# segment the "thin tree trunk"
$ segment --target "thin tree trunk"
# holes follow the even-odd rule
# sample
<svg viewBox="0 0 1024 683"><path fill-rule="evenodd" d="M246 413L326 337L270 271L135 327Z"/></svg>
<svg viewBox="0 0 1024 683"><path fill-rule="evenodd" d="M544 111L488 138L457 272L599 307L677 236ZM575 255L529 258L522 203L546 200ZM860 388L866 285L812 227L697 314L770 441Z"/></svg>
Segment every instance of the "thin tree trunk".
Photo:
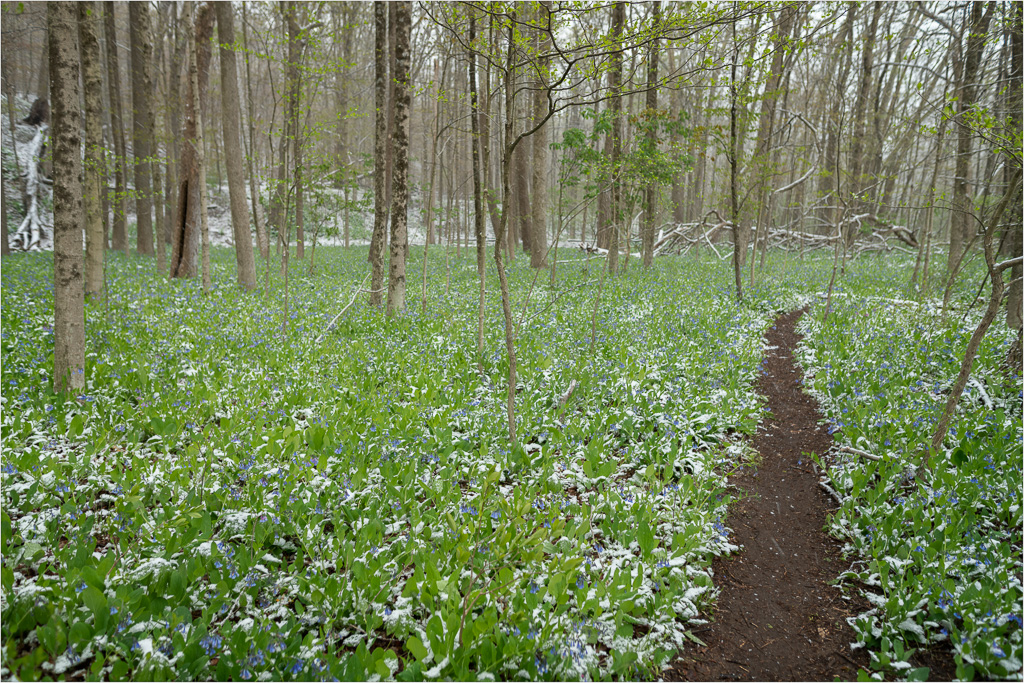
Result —
<svg viewBox="0 0 1024 683"><path fill-rule="evenodd" d="M296 247L296 258L300 259L304 258L304 229L303 212L304 206L303 183L303 157L302 126L300 114L301 87L300 62L302 58L302 47L299 36L300 31L296 15L298 3L292 1L287 3L286 18L288 34L288 76L289 86L288 119L290 123L295 201Z"/></svg>
<svg viewBox="0 0 1024 683"><path fill-rule="evenodd" d="M486 232L484 212L481 154L481 147L476 75L476 52L471 50L469 56L469 82L471 110L473 191L474 195L474 217L478 277L479 283L477 351L479 368L482 373L482 360L484 341L484 328L486 293ZM469 43L473 46L476 36L475 12L470 14Z"/></svg>
<svg viewBox="0 0 1024 683"><path fill-rule="evenodd" d="M429 246L435 240L433 222L433 216L435 200L435 186L437 162L437 146L439 134L439 111L443 85L436 57L434 63L434 78L435 88L433 125L431 139L429 186L427 193L426 216L426 230L422 271L421 310L425 312L427 300L427 275Z"/></svg>
<svg viewBox="0 0 1024 683"><path fill-rule="evenodd" d="M198 71L199 36L197 31L198 17L195 22L191 22L192 34L190 34L189 59L189 72L196 131L196 136L194 146L199 179L198 186L200 225L202 244L202 285L204 293L208 293L211 287L210 264L210 246L208 226L205 153L204 146L205 137ZM211 15L211 11L207 6L206 13Z"/></svg>
<svg viewBox="0 0 1024 683"><path fill-rule="evenodd" d="M243 18L242 26L243 34L243 46L245 57L248 122L248 131L249 153L246 158L248 169L250 193L250 199L252 207L252 216L256 231L258 244L261 256L264 260L269 262L269 235L260 221L259 200L259 189L257 185L257 175L255 171L257 152L255 136L254 115L254 102L252 90L252 82L248 42L247 4L242 2ZM269 265L266 273L269 274Z"/></svg>
<svg viewBox="0 0 1024 683"><path fill-rule="evenodd" d="M973 364L984 336L999 312L1005 288L1002 270L997 269L994 237L1004 213L1019 192L1022 176L1022 170L1018 168L1007 190L984 231L983 248L991 286L991 293L988 306L971 337L966 348L958 376L951 390L944 408L931 439L930 448L925 454L923 468L928 466L930 457L940 451L957 406L968 381Z"/></svg>
<svg viewBox="0 0 1024 683"><path fill-rule="evenodd" d="M105 34L107 49L107 71L111 111L111 136L114 142L115 154L114 164L115 174L115 187L113 200L112 249L127 253L126 220L126 199L127 157L121 101L121 89L114 2L103 3Z"/></svg>
<svg viewBox="0 0 1024 683"><path fill-rule="evenodd" d="M648 63L646 101L646 106L649 118L648 123L649 127L647 143L652 153L656 150L657 142L656 126L658 65L659 55L657 39L652 39L647 55ZM642 239L642 258L644 267L649 268L653 263L654 230L658 188L652 183L646 188ZM657 35L659 30L661 6L661 1L657 0L652 6L653 35Z"/></svg>
<svg viewBox="0 0 1024 683"><path fill-rule="evenodd" d="M746 229L741 223L738 195L738 142L737 138L738 114L736 72L738 53L738 44L735 37L735 22L732 27L733 35L733 50L730 80L730 147L729 152L730 174L730 219L733 223L734 243L733 263L737 299L742 301L742 273L743 261L747 248L747 240Z"/></svg>
<svg viewBox="0 0 1024 683"><path fill-rule="evenodd" d="M505 329L506 350L508 363L508 381L506 407L510 443L514 445L516 441L515 398L517 380L516 375L516 356L509 284L502 255L502 249L509 218L508 209L511 193L511 176L514 127L514 74L513 66L515 62L515 11L513 6L510 19L507 40L507 56L505 66L505 126L501 164L502 194L503 211L496 231L495 250L495 258L501 294Z"/></svg>
<svg viewBox="0 0 1024 683"><path fill-rule="evenodd" d="M73 2L55 2L51 0L47 7L48 54L51 65L52 111L54 234L54 357L53 387L55 394L84 388L85 342L84 287L83 270L81 159L80 144L78 52L76 46L77 7Z"/></svg>
<svg viewBox="0 0 1024 683"><path fill-rule="evenodd" d="M620 171L619 166L622 153L622 102L621 93L623 77L622 51L616 51L611 58L611 66L609 74L612 117L612 148L611 163L616 177ZM608 255L608 271L612 276L618 271L619 241L620 225L624 218L622 214L620 184L613 179L610 198L611 218L609 226ZM620 46L625 17L625 2L616 2L612 8L612 20L611 29L613 46Z"/></svg>

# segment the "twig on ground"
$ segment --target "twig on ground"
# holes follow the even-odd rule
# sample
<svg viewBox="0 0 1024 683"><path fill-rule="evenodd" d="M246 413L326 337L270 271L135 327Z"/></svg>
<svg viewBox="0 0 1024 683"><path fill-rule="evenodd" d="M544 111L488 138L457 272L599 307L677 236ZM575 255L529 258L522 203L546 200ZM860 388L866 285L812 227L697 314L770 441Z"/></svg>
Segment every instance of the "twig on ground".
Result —
<svg viewBox="0 0 1024 683"><path fill-rule="evenodd" d="M359 286L355 291L350 301L328 325L326 329L315 341L315 343L319 343L323 338L327 331L330 331L334 326L337 320L353 305L357 298L361 293L365 293L368 291L362 289L370 275L369 273L367 275Z"/></svg>
<svg viewBox="0 0 1024 683"><path fill-rule="evenodd" d="M842 505L843 501L837 492L824 482L819 481L819 485L835 499L839 505Z"/></svg>
<svg viewBox="0 0 1024 683"><path fill-rule="evenodd" d="M872 454L868 452L847 446L842 445L837 448L842 452L860 456L873 461L881 461L882 457Z"/></svg>

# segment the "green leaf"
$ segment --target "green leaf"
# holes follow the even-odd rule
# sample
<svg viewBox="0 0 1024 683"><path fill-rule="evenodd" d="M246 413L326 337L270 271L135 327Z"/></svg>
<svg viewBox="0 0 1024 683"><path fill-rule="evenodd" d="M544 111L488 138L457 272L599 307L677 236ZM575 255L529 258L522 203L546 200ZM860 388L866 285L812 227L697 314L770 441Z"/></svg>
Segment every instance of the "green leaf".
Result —
<svg viewBox="0 0 1024 683"><path fill-rule="evenodd" d="M653 550L655 546L655 538L649 523L645 517L641 517L638 529L637 538L639 544L644 554L649 555Z"/></svg>
<svg viewBox="0 0 1024 683"><path fill-rule="evenodd" d="M406 649L415 656L417 660L422 661L427 657L428 652L421 640L415 636L411 636L406 643Z"/></svg>
<svg viewBox="0 0 1024 683"><path fill-rule="evenodd" d="M88 586L82 593L82 598L87 607L93 612L97 631L101 631L105 629L109 614L109 609L106 597L101 591L94 587Z"/></svg>

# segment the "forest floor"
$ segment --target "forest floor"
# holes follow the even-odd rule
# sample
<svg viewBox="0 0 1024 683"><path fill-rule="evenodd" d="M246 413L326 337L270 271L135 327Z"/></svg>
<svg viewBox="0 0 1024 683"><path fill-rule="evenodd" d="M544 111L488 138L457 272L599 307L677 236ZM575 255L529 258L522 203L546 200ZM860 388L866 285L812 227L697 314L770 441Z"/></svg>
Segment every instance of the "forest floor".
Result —
<svg viewBox="0 0 1024 683"><path fill-rule="evenodd" d="M835 580L844 567L839 542L825 532L828 510L834 503L818 484L820 474L810 454L824 454L833 443L821 421L817 401L800 389L801 374L792 357L800 337L794 329L804 309L782 314L766 335L768 344L758 391L767 398L768 411L751 444L762 459L757 467L744 468L731 481L742 496L731 508L727 524L734 530L733 541L743 548L738 554L717 557L712 566L722 592L714 607L713 621L699 637L708 645L685 653L665 675L665 680L855 680L859 669L870 669L868 651L849 647L857 638L847 619L871 607L862 597L845 598ZM947 652L920 652L915 665L930 667L929 680L953 680L956 666Z"/></svg>

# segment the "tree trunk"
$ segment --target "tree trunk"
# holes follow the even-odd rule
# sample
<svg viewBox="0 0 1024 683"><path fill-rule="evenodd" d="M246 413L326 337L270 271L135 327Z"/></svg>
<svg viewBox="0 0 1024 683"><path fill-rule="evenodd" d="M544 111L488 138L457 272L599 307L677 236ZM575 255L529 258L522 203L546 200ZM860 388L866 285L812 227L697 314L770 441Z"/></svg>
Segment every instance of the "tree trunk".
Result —
<svg viewBox="0 0 1024 683"><path fill-rule="evenodd" d="M736 74L738 51L738 44L735 38L735 22L732 27L733 35L733 51L730 76L730 128L729 151L730 177L730 219L733 225L734 243L733 264L737 300L742 301L742 269L747 249L747 227L741 224L740 211L738 196L738 112Z"/></svg>
<svg viewBox="0 0 1024 683"><path fill-rule="evenodd" d="M126 198L127 194L126 181L127 176L126 147L121 101L121 91L119 61L114 10L115 2L103 2L105 36L107 51L107 71L110 103L111 127L111 134L114 144L115 156L114 160L115 186L112 204L113 210L112 233L112 249L127 253L126 221Z"/></svg>
<svg viewBox="0 0 1024 683"><path fill-rule="evenodd" d="M0 238L3 238L0 242L0 255L6 256L10 254L10 248L8 238L8 227L4 180L5 174L0 173Z"/></svg>
<svg viewBox="0 0 1024 683"><path fill-rule="evenodd" d="M195 10L188 30L194 37L197 65L197 80L195 84L188 75L184 82L184 118L178 168L178 200L174 226L172 228L171 261L168 275L173 278L191 278L199 274L199 255L202 238L202 204L201 192L205 192L205 176L199 168L199 154L204 141L199 135L199 116L206 107L205 103L211 55L210 39L213 26L213 10L209 3L204 3Z"/></svg>
<svg viewBox="0 0 1024 683"><path fill-rule="evenodd" d="M238 279L239 284L248 291L256 288L255 263L246 194L241 146L239 90L237 80L237 68L233 46L234 42L233 8L231 3L215 3L220 47L220 60L222 95L222 111L223 131L232 223Z"/></svg>
<svg viewBox="0 0 1024 683"><path fill-rule="evenodd" d="M548 245L547 212L549 201L548 181L549 149L549 138L548 127L545 123L532 135L533 167L532 185L533 189L531 227L531 268L545 268ZM548 98L546 73L549 68L550 59L544 55L551 50L551 37L546 28L539 28L535 33L535 48L539 56L535 63L539 75L534 85L533 102L533 119L531 127L547 116ZM551 0L543 0L537 5L538 23L541 27L550 27L551 17Z"/></svg>
<svg viewBox="0 0 1024 683"><path fill-rule="evenodd" d="M152 195L150 158L152 154L153 129L151 61L152 43L149 4L141 2L129 2L133 117L133 150L135 169L135 186L137 241L137 254L154 256L154 240L152 214Z"/></svg>
<svg viewBox="0 0 1024 683"><path fill-rule="evenodd" d="M657 143L657 134L656 127L658 64L659 56L658 41L655 37L650 43L647 58L648 62L646 104L649 126L647 143L652 154L656 151ZM653 264L653 253L655 222L655 215L657 208L657 198L658 188L652 182L646 189L645 195L644 218L642 226L642 255L643 265L648 268ZM659 33L661 2L658 0L652 4L652 18L653 26L652 31L655 36Z"/></svg>
<svg viewBox="0 0 1024 683"><path fill-rule="evenodd" d="M50 1L47 7L48 50L51 67L52 110L54 237L54 362L53 387L55 394L84 388L85 332L82 226L82 202L79 103L79 74L76 41L77 9L75 3Z"/></svg>
<svg viewBox="0 0 1024 683"><path fill-rule="evenodd" d="M532 244L533 236L529 181L530 175L527 145L521 144L517 148L514 154L515 172L516 179L515 188L515 193L517 225L520 239L525 254L532 254Z"/></svg>
<svg viewBox="0 0 1024 683"><path fill-rule="evenodd" d="M483 70L482 107L479 116L481 167L481 182L486 197L487 207L492 227L492 231L496 231L500 219L496 198L491 184L490 133L491 99L490 95L491 71L489 60L485 60ZM493 33L494 16L490 20L490 25Z"/></svg>
<svg viewBox="0 0 1024 683"><path fill-rule="evenodd" d="M952 280L965 249L972 210L970 195L970 167L973 137L975 133L966 121L977 100L978 87L977 80L989 24L997 3L991 0L986 7L981 2L969 3L970 20L965 27L967 42L963 65L957 72L957 120L959 120L955 170L953 184L952 211L950 218L950 243L947 265L947 276Z"/></svg>
<svg viewBox="0 0 1024 683"><path fill-rule="evenodd" d="M383 301L382 291L384 287L385 270L384 251L386 239L385 231L387 227L386 190L387 184L386 179L387 115L387 49L388 39L387 18L388 10L387 3L377 0L374 4L375 34L375 112L374 177L374 225L369 257L372 269L370 299L370 305L379 307Z"/></svg>
<svg viewBox="0 0 1024 683"><path fill-rule="evenodd" d="M486 295L486 232L484 212L481 154L480 121L478 106L476 74L476 52L471 50L469 56L469 82L471 113L473 190L474 196L474 221L476 244L477 265L479 285L477 350L478 362L482 362ZM470 16L469 40L470 46L474 44L476 36L475 11Z"/></svg>
<svg viewBox="0 0 1024 683"><path fill-rule="evenodd" d="M775 172L771 162L775 112L780 85L784 76L786 49L795 19L796 11L793 7L785 7L777 13L774 29L772 63L765 83L758 131L753 159L751 163L754 175L755 203L758 213L758 228L756 239L767 242L767 230L771 220L770 214L765 218L763 208L768 204L769 194ZM753 285L756 259L752 253L750 268L750 284Z"/></svg>
<svg viewBox="0 0 1024 683"><path fill-rule="evenodd" d="M1007 100L1009 114L1007 125L1009 135L1019 135L1021 127L1022 91L1022 78L1024 71L1024 38L1022 34L1022 3L1012 3L1009 29L1011 46L1009 89ZM1006 322L1009 329L1018 331L1018 340L1024 321L1024 286L1021 279L1024 269L1019 263L1011 269L1011 282L1008 286ZM1024 227L1021 220L1021 198L1019 194L1010 210L1014 219L1009 238L1009 255L1013 257L1021 255L1024 250ZM1006 167L1007 185L1010 181L1011 164ZM1018 368L1020 364L1019 355L1015 360Z"/></svg>
<svg viewBox="0 0 1024 683"><path fill-rule="evenodd" d="M988 276L992 286L989 304L968 343L958 376L951 390L945 406L931 439L930 448L926 453L923 466L928 466L930 456L938 453L941 448L950 424L970 375L973 364L985 334L998 314L1005 288L1002 270L997 269L995 259L994 236L998 229L1000 221L1009 204L1015 199L1020 189L1022 174L1018 167L1011 182L984 231L983 248L988 271Z"/></svg>
<svg viewBox="0 0 1024 683"><path fill-rule="evenodd" d="M252 91L252 82L248 44L247 5L242 2L243 18L243 47L245 54L248 124L248 131L249 153L246 160L248 165L250 196L250 200L252 208L252 218L255 226L258 244L262 259L269 262L269 236L265 226L261 224L259 206L259 189L257 185L257 175L255 171L257 152L253 117L254 103Z"/></svg>
<svg viewBox="0 0 1024 683"><path fill-rule="evenodd" d="M304 206L303 183L303 150L302 131L303 127L300 115L301 85L300 64L302 58L303 46L299 36L300 30L296 14L298 3L292 1L287 3L286 18L288 34L288 78L289 86L288 117L290 121L295 202L296 246L296 258L300 259L304 258L304 231L303 210Z"/></svg>
<svg viewBox="0 0 1024 683"><path fill-rule="evenodd" d="M83 199L86 243L85 266L85 295L91 298L103 296L104 280L104 235L101 211L101 171L103 164L102 112L102 82L99 43L96 22L96 8L94 2L78 2L78 30L85 112L85 149Z"/></svg>
<svg viewBox="0 0 1024 683"><path fill-rule="evenodd" d="M612 145L611 164L616 177L620 172L619 164L622 152L622 103L621 92L623 80L623 63L621 51L615 51L611 57L611 65L609 74L612 117ZM613 275L618 271L619 243L620 226L624 218L622 213L620 184L617 177L612 179L610 202L611 211L608 232L608 272ZM612 43L616 48L620 47L625 17L625 2L616 2L612 7L612 18L611 25Z"/></svg>
<svg viewBox="0 0 1024 683"><path fill-rule="evenodd" d="M205 51L207 66L210 56L209 36L204 37L204 48L199 47L198 23L201 19L197 18L191 25L189 53L189 77L191 96L191 103L194 113L196 132L195 149L198 180L199 220L202 243L202 285L204 293L209 293L211 286L210 263L210 243L208 229L206 167L204 144L205 138L203 108L200 95L206 88L200 86L198 71L199 55L200 48ZM212 33L212 8L206 3L201 11L204 15L203 24Z"/></svg>
<svg viewBox="0 0 1024 683"><path fill-rule="evenodd" d="M874 3L872 16L865 35L862 56L861 80L854 112L854 129L850 154L850 173L849 190L853 199L853 206L858 210L864 208L859 196L866 183L863 175L864 161L864 151L869 101L872 86L874 59L874 48L879 20L884 3ZM857 224L850 222L844 236L847 247L851 246L856 239Z"/></svg>
<svg viewBox="0 0 1024 683"><path fill-rule="evenodd" d="M495 259L501 293L508 368L508 381L506 407L510 443L514 445L516 441L515 398L517 380L516 375L516 358L513 321L512 316L509 284L502 255L503 243L509 220L507 208L510 204L511 192L511 178L514 126L514 115L515 95L514 89L515 37L515 11L513 6L509 23L505 69L505 125L501 163L502 197L503 210L496 230L495 251Z"/></svg>
<svg viewBox="0 0 1024 683"><path fill-rule="evenodd" d="M405 309L407 234L407 213L408 191L407 183L409 135L409 112L411 96L409 81L412 2L402 1L396 3L394 94L394 157L392 190L393 202L391 207L390 260L387 309L389 314Z"/></svg>

